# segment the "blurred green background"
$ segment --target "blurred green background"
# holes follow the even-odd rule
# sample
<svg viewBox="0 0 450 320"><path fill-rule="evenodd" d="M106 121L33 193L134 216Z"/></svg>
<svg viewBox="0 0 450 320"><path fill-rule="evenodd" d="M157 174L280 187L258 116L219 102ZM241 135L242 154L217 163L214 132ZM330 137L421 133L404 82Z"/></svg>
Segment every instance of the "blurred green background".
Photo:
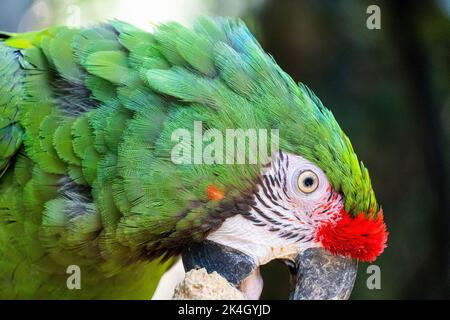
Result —
<svg viewBox="0 0 450 320"><path fill-rule="evenodd" d="M262 45L295 80L306 83L334 113L341 126L351 139L357 153L369 169L378 200L382 204L390 235L389 246L375 263L381 267L381 290L369 290L366 285L368 264L360 264L358 278L352 295L352 299L407 299L450 298L450 206L449 202L450 134L450 1L355 1L233 0L166 0L162 1L128 0L65 0L0 0L0 30L13 31L24 31L40 29L54 24L87 25L114 17L128 21L151 31L152 23L173 20L187 23L200 14L238 16L245 20ZM288 273L285 266L274 261L262 269L265 284L262 299L284 299L288 297L289 288ZM381 10L381 30L369 30L366 26L367 6L377 4Z"/></svg>

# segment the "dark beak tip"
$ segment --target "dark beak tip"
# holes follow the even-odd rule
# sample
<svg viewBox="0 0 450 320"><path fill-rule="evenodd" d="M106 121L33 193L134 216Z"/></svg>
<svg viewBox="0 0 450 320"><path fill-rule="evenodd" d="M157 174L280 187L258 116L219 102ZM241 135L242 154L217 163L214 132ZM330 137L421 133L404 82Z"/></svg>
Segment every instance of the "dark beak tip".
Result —
<svg viewBox="0 0 450 320"><path fill-rule="evenodd" d="M295 287L291 294L290 298L296 300L309 300L348 299L353 288L357 272L357 261L350 258L333 255L322 248L310 248L299 254L296 259L295 264L297 267L296 279L294 279Z"/></svg>

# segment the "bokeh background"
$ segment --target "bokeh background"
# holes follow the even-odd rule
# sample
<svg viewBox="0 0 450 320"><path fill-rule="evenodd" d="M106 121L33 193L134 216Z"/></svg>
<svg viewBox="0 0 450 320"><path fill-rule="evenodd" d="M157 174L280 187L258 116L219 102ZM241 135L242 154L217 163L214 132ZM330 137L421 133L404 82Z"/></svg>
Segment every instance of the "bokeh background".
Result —
<svg viewBox="0 0 450 320"><path fill-rule="evenodd" d="M200 14L237 16L245 20L262 45L295 80L306 83L333 112L341 126L351 139L357 153L369 169L378 200L382 204L390 234L389 245L384 254L374 263L381 267L381 290L369 290L366 285L368 264L361 264L352 299L409 299L450 298L450 206L449 202L450 136L450 0L424 1L362 1L342 0L336 1L314 0L307 1L281 0L163 0L107 0L0 0L0 30L19 32L41 29L54 24L86 25L112 18L120 18L150 31L156 23L175 19L186 24ZM265 284L262 299L287 299L289 290L288 272L284 265L273 261L262 269ZM367 6L377 4L381 10L381 30L369 30L366 26Z"/></svg>

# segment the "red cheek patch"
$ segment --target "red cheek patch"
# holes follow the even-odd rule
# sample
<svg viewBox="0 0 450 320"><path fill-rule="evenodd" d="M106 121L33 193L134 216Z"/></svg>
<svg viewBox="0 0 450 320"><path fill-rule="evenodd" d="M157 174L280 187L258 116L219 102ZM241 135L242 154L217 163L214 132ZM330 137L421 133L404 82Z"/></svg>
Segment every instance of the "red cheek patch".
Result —
<svg viewBox="0 0 450 320"><path fill-rule="evenodd" d="M346 211L342 208L341 212L342 218L336 222L331 222L323 224L318 230L316 240L322 243L323 247L334 254L352 257L360 261L372 262L381 254L386 246L388 235L385 224L383 220L383 214L381 209L376 218L368 217L362 212L352 219Z"/></svg>

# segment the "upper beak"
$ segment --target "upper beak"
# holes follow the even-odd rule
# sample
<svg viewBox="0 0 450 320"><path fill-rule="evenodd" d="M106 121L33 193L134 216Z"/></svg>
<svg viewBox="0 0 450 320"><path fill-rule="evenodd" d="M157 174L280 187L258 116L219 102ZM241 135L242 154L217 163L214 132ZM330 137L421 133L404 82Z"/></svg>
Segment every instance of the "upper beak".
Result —
<svg viewBox="0 0 450 320"><path fill-rule="evenodd" d="M335 256L322 248L310 248L299 254L296 258L294 264L291 263L290 267L294 285L289 299L296 300L339 300L348 299L351 293L355 280L357 272L357 261L348 257Z"/></svg>

